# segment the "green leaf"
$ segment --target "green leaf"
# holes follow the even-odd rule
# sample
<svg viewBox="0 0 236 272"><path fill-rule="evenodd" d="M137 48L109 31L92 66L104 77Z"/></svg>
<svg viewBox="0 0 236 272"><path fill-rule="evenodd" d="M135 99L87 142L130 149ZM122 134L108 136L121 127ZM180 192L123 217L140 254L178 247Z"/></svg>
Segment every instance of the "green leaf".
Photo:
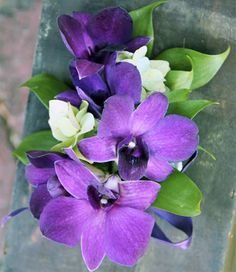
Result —
<svg viewBox="0 0 236 272"><path fill-rule="evenodd" d="M164 210L180 216L187 216L191 217L199 215L201 212L200 205L202 198L202 194L197 186L186 174L176 171L164 181L161 185L161 189L153 206L162 210Z"/></svg>
<svg viewBox="0 0 236 272"><path fill-rule="evenodd" d="M133 37L144 36L148 36L152 39L151 40L148 45L148 56L150 57L152 53L153 46L154 40L153 17L153 13L154 9L163 4L167 2L166 0L160 0L162 1L155 2L151 4L135 10L130 12L130 16L132 17L133 23Z"/></svg>
<svg viewBox="0 0 236 272"><path fill-rule="evenodd" d="M165 60L169 62L172 70L193 71L193 78L190 89L194 90L203 86L209 82L215 75L221 67L228 56L230 52L230 46L226 51L220 54L216 55L210 55L201 53L190 49L182 48L176 48L168 49L161 53L156 59Z"/></svg>
<svg viewBox="0 0 236 272"><path fill-rule="evenodd" d="M39 99L46 108L50 107L49 106L49 101L55 98L55 96L63 91L70 89L67 85L57 79L53 76L48 74L40 74L33 77L29 80L22 84L21 87L27 87L33 92L34 92Z"/></svg>
<svg viewBox="0 0 236 272"><path fill-rule="evenodd" d="M193 71L179 71L173 70L169 72L166 77L166 81L165 83L169 89L170 89L173 91L183 89L190 89L193 79Z"/></svg>
<svg viewBox="0 0 236 272"><path fill-rule="evenodd" d="M177 90L173 91L165 92L165 94L168 98L169 103L184 101L188 99L189 95L191 92L190 90L186 89L180 89L182 90Z"/></svg>
<svg viewBox="0 0 236 272"><path fill-rule="evenodd" d="M208 150L207 150L201 146L199 144L198 149L199 150L205 153L214 160L216 161L216 157L213 155L215 154L213 154Z"/></svg>
<svg viewBox="0 0 236 272"><path fill-rule="evenodd" d="M207 107L214 104L220 104L217 102L206 100L189 100L187 101L183 101L170 103L169 106L168 110L168 114L177 114L188 117L188 118L192 119L200 112Z"/></svg>
<svg viewBox="0 0 236 272"><path fill-rule="evenodd" d="M26 164L28 163L28 159L26 155L26 152L32 150L48 150L58 142L54 139L50 130L46 131L42 131L34 133L24 138L19 146L14 150L13 155L19 159L22 163Z"/></svg>

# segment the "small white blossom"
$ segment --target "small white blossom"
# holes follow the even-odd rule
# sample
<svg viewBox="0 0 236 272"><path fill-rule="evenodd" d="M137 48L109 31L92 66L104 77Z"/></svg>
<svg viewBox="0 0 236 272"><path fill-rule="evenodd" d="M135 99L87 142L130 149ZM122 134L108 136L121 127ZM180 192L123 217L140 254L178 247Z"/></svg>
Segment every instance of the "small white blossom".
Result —
<svg viewBox="0 0 236 272"><path fill-rule="evenodd" d="M143 88L149 92L157 91L161 92L165 92L166 88L164 83L166 74L170 71L169 63L167 61L159 60L149 60L148 56L147 58L146 56L147 50L147 46L144 46L132 53L126 51L120 52L118 56L118 61L121 62L121 61L128 62L136 66L140 73L142 81L142 84Z"/></svg>
<svg viewBox="0 0 236 272"><path fill-rule="evenodd" d="M49 103L49 124L51 128L54 138L60 141L65 142L73 137L77 137L90 131L94 128L95 124L95 120L92 114L87 112L88 106L88 102L82 101L81 105L79 110L73 106L68 102L57 100L51 100Z"/></svg>

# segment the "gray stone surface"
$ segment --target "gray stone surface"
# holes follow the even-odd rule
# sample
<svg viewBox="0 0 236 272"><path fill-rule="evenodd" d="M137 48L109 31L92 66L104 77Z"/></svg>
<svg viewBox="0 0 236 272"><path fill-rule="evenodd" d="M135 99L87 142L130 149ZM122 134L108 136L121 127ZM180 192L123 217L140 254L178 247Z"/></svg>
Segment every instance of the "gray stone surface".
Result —
<svg viewBox="0 0 236 272"><path fill-rule="evenodd" d="M166 48L181 46L188 47L209 53L218 53L225 49L230 44L232 48L232 52L229 58L216 78L199 92L193 95L197 97L215 99L220 102L220 106L215 106L198 116L196 120L200 127L201 144L212 151L217 156L217 162L212 161L205 154L201 154L188 173L196 182L202 190L204 197L202 207L203 212L201 216L194 219L194 237L192 247L186 251L177 250L154 241L151 242L147 253L134 268L123 268L113 264L106 260L98 271L108 272L119 271L152 272L150 271L171 272L218 272L223 271L228 245L231 241L231 250L228 254L226 272L232 272L236 270L233 266L234 233L231 233L233 226L233 214L235 207L235 170L236 125L235 121L236 113L235 105L236 97L235 87L236 83L235 78L236 60L235 56L236 30L236 5L234 0L212 0L198 1L170 0L168 4L161 7L155 14L156 53ZM80 248L70 249L47 240L41 237L36 223L29 214L27 212L9 224L7 233L4 272L38 272L65 271L70 272L86 270L81 258ZM132 9L154 1L142 0L126 1L104 0L100 1L76 0L65 1L61 0L53 1L45 0L34 67L34 74L46 71L68 81L67 65L71 57L66 51L60 39L56 24L56 17L63 13L69 13L74 10L90 11L94 12L101 8L112 5L120 5L126 8ZM47 127L47 112L39 103L34 96L30 94L27 110L25 125L25 135L43 128ZM13 195L13 208L25 206L28 200L29 190L24 178L23 166L19 164Z"/></svg>

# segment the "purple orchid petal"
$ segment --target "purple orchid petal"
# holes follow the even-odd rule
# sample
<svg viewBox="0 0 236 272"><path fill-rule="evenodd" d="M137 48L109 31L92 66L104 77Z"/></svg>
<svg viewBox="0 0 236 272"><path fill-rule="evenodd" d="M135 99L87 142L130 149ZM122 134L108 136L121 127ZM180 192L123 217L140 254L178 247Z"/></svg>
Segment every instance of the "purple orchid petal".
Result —
<svg viewBox="0 0 236 272"><path fill-rule="evenodd" d="M136 103L140 102L141 96L142 85L141 81L141 77L139 72L135 66L129 63L125 62L122 62L115 65L107 65L105 71L106 75L106 79L111 90L112 94L123 95L127 95L131 97L133 99L134 103Z"/></svg>
<svg viewBox="0 0 236 272"><path fill-rule="evenodd" d="M127 11L119 7L115 7L113 8L108 8L104 9L92 18L88 24L88 28L89 32L95 41L97 45L116 44L124 44L129 41L132 35L132 20L130 16Z"/></svg>
<svg viewBox="0 0 236 272"><path fill-rule="evenodd" d="M106 215L104 211L100 210L95 216L88 221L87 222L84 226L81 238L81 249L83 258L86 265L89 270L92 271L96 270L100 265L102 261L105 256L105 237L104 233L105 225L105 215Z"/></svg>
<svg viewBox="0 0 236 272"><path fill-rule="evenodd" d="M52 199L44 209L40 217L40 228L43 235L49 239L66 245L72 247L76 246L79 243L83 227L87 220L93 216L93 209L87 200L80 200L70 197L62 197L64 196Z"/></svg>
<svg viewBox="0 0 236 272"><path fill-rule="evenodd" d="M128 135L129 133L129 120L131 115L134 108L134 103L130 97L126 96L120 96L116 95L111 97L106 101L104 108L98 130L98 136L101 137L123 137Z"/></svg>
<svg viewBox="0 0 236 272"><path fill-rule="evenodd" d="M74 84L83 91L83 92L86 96L86 100L91 104L92 100L92 104L99 105L103 106L104 102L109 96L109 92L108 88L99 72L103 69L104 65L94 63L86 60L74 60L76 61L72 61L70 65L70 69ZM82 100L83 99L85 98L81 97L80 93L78 93L78 94ZM90 99L90 101L87 100Z"/></svg>
<svg viewBox="0 0 236 272"><path fill-rule="evenodd" d="M73 18L74 18L84 27L86 27L89 21L92 17L93 16L88 13L76 11L77 12L73 12L72 14Z"/></svg>
<svg viewBox="0 0 236 272"><path fill-rule="evenodd" d="M93 137L87 138L80 141L78 147L82 154L88 159L92 161L99 162L104 162L111 161L116 159L116 141L113 137L102 138L95 136Z"/></svg>
<svg viewBox="0 0 236 272"><path fill-rule="evenodd" d="M32 165L39 168L54 168L54 162L58 160L65 159L66 157L64 154L56 152L44 151L28 151L27 154L27 156Z"/></svg>
<svg viewBox="0 0 236 272"><path fill-rule="evenodd" d="M152 180L154 180L160 182L165 180L173 171L173 167L165 160L159 158L152 155L153 156L150 156L148 161L147 168L145 174L146 177Z"/></svg>
<svg viewBox="0 0 236 272"><path fill-rule="evenodd" d="M118 164L119 174L123 180L137 180L143 177L144 176L148 161L148 154L145 147L139 139L136 140L135 147L131 148L129 146L130 143L135 143L133 142L132 141L132 137L129 136L119 143L118 148Z"/></svg>
<svg viewBox="0 0 236 272"><path fill-rule="evenodd" d="M101 116L102 108L93 101L83 90L78 87L76 87L77 92L79 96L82 99L80 100L84 100L88 102L89 104L89 109L96 117L100 117Z"/></svg>
<svg viewBox="0 0 236 272"><path fill-rule="evenodd" d="M116 63L117 58L118 54L117 52L112 52L114 53L111 53L105 61L104 63L108 65L115 65Z"/></svg>
<svg viewBox="0 0 236 272"><path fill-rule="evenodd" d="M30 201L30 210L33 215L36 219L39 219L42 212L45 206L52 200L52 196L49 193L47 189L47 184L43 184L41 185L40 185L36 188L34 190L31 196Z"/></svg>
<svg viewBox="0 0 236 272"><path fill-rule="evenodd" d="M20 208L16 210L15 210L9 214L3 217L0 221L0 227L2 227L2 228L14 217L20 214L25 211L27 211L30 209L27 207L22 207L24 208Z"/></svg>
<svg viewBox="0 0 236 272"><path fill-rule="evenodd" d="M119 183L119 187L120 197L116 203L117 205L130 207L142 210L145 210L150 207L150 206L155 200L159 191L161 186L157 183L152 181L142 180L138 180L134 181L128 181Z"/></svg>
<svg viewBox="0 0 236 272"><path fill-rule="evenodd" d="M152 207L150 210L157 214L157 215L165 220L170 224L176 228L182 231L187 235L186 239L180 242L172 242L164 233L156 223L155 225L152 233L152 237L157 239L164 243L169 244L175 247L183 249L187 249L191 244L192 238L193 228L192 219L189 217L184 217L169 213Z"/></svg>
<svg viewBox="0 0 236 272"><path fill-rule="evenodd" d="M141 37L136 37L129 42L127 44L126 50L130 52L133 52L134 54L135 51L143 46L147 45L150 41L151 40L150 37L146 36L139 36Z"/></svg>
<svg viewBox="0 0 236 272"><path fill-rule="evenodd" d="M58 176L54 176L50 178L49 179L47 183L47 189L50 195L54 198L60 196L65 195L66 193L65 189L63 188L60 182L57 177Z"/></svg>
<svg viewBox="0 0 236 272"><path fill-rule="evenodd" d="M104 65L89 61L85 59L77 59L71 62L71 66L75 68L78 74L78 77L80 81L81 79L95 74L102 70L104 67Z"/></svg>
<svg viewBox="0 0 236 272"><path fill-rule="evenodd" d="M85 29L81 23L80 23L74 18L70 16L66 15L61 15L58 20L58 24L62 38L68 50L77 57L80 58L88 58L90 53L90 48L94 48L91 40Z"/></svg>
<svg viewBox="0 0 236 272"><path fill-rule="evenodd" d="M156 127L149 132L144 135L144 140L151 151L158 155L160 157L166 160L171 161L182 161L187 159L196 151L198 144L198 128L195 123L191 120L185 117L177 115L168 115L160 121Z"/></svg>
<svg viewBox="0 0 236 272"><path fill-rule="evenodd" d="M104 103L104 102L109 96L109 91L106 84L105 83L102 78L99 74L96 74L89 76L80 80L78 83L79 88L83 90L96 104L102 107Z"/></svg>
<svg viewBox="0 0 236 272"><path fill-rule="evenodd" d="M55 163L55 170L59 180L62 185L68 193L69 193L76 198L82 199L86 199L88 198L87 191L88 186L92 183L96 183L98 182L97 177L90 172L81 162L77 161L76 162L71 160L62 160L64 161L59 161Z"/></svg>
<svg viewBox="0 0 236 272"><path fill-rule="evenodd" d="M113 261L117 263L122 265L133 266L144 253L148 245L152 231L155 221L151 216L144 212L139 210L127 207L115 207L109 211L107 215L106 228L106 248L107 256Z"/></svg>
<svg viewBox="0 0 236 272"><path fill-rule="evenodd" d="M62 101L68 102L72 105L78 108L79 108L79 107L81 103L81 99L78 94L75 90L69 90L65 91L57 95L55 98Z"/></svg>
<svg viewBox="0 0 236 272"><path fill-rule="evenodd" d="M80 162L80 161L75 152L73 149L74 148L68 147L70 148L64 148L64 151L68 156L71 160L78 162Z"/></svg>
<svg viewBox="0 0 236 272"><path fill-rule="evenodd" d="M144 101L138 107L133 113L130 120L132 134L136 136L141 135L153 129L154 126L165 116L168 106L168 100L166 96L160 93L155 93L151 95Z"/></svg>
<svg viewBox="0 0 236 272"><path fill-rule="evenodd" d="M46 183L49 178L55 175L55 171L54 168L38 168L31 164L29 165L27 165L25 169L25 175L28 182L33 185L36 186L40 184Z"/></svg>

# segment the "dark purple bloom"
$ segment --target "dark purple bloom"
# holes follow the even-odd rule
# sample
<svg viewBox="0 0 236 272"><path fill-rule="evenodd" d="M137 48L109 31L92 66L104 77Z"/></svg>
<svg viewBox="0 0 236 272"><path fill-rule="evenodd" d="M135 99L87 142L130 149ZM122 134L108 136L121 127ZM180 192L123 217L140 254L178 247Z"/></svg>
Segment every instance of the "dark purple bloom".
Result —
<svg viewBox="0 0 236 272"><path fill-rule="evenodd" d="M121 182L118 177L113 176L103 183L79 161L65 160L60 160L55 163L55 170L60 182L66 190L72 196L60 196L50 201L44 209L40 217L40 228L43 234L50 239L69 246L76 246L81 240L82 255L87 266L90 271L97 269L106 255L113 261L120 264L130 266L134 265L143 254L148 245L152 232L155 221L145 210L150 206L155 199L160 188L159 184L153 181L141 180L127 181Z"/></svg>
<svg viewBox="0 0 236 272"><path fill-rule="evenodd" d="M57 196L67 194L63 188L57 178L54 165L55 162L61 160L65 160L66 156L62 154L54 152L44 151L31 151L27 152L27 156L30 162L30 164L26 166L25 172L28 182L33 185L34 189L30 199L30 210L35 218L39 218L41 213L50 200Z"/></svg>
<svg viewBox="0 0 236 272"><path fill-rule="evenodd" d="M127 11L119 7L109 8L103 10L94 16L86 13L78 12L74 12L71 16L63 15L59 17L58 22L62 38L69 51L76 57L70 64L70 69L73 82L76 88L77 92L65 92L57 98L70 102L76 106L82 99L89 102L90 111L97 116L101 114L105 100L112 95L117 94L122 95L124 94L129 95L133 98L135 103L140 102L141 92L141 80L140 75L136 67L128 63L124 63L116 64L117 51L124 50L133 52L150 41L148 37L137 37L132 40L133 23L131 18Z"/></svg>
<svg viewBox="0 0 236 272"><path fill-rule="evenodd" d="M112 65L99 65L101 66L96 73L90 72L89 69L90 66L86 60L76 60L72 62L72 63L70 68L74 84L76 87L79 98L88 101L90 105L90 110L97 115L100 115L103 109L104 103L107 98L115 94L120 95L127 95L131 97L135 103L140 102L142 85L140 73L134 65L124 62Z"/></svg>
<svg viewBox="0 0 236 272"><path fill-rule="evenodd" d="M75 107L79 108L81 103L81 99L78 95L78 93L74 90L68 90L58 94L55 98L56 99L61 100L66 102L70 102L71 105Z"/></svg>
<svg viewBox="0 0 236 272"><path fill-rule="evenodd" d="M109 63L113 59L112 55L117 50L125 50L133 52L142 46L147 44L151 40L147 37L137 37L132 40L133 26L132 19L127 11L119 7L113 7L104 9L94 16L87 13L79 12L74 12L71 16L67 15L63 15L59 17L58 22L62 38L69 51L77 58L82 59L86 59L92 62L99 63Z"/></svg>
<svg viewBox="0 0 236 272"><path fill-rule="evenodd" d="M79 148L85 157L92 161L99 162L104 162L118 159L119 174L124 180L131 179L139 179L144 176L153 180L162 181L171 173L173 169L169 162L179 162L187 159L196 151L198 144L198 129L195 123L191 120L185 117L177 115L169 115L165 116L168 106L168 100L162 93L154 93L147 98L144 102L140 104L136 110L134 108L134 101L128 97L117 95L109 98L106 103L99 126L97 136L82 140L79 144Z"/></svg>

